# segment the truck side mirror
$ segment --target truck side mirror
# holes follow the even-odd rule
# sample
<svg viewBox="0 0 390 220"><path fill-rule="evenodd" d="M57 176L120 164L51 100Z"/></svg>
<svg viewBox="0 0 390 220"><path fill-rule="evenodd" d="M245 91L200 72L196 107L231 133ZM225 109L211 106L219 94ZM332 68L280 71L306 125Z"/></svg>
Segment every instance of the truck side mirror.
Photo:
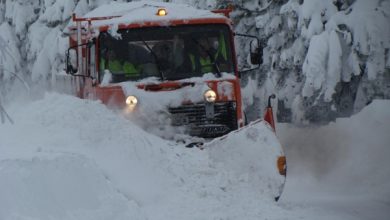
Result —
<svg viewBox="0 0 390 220"><path fill-rule="evenodd" d="M249 43L249 53L249 57L247 57L247 64L249 64L253 66L247 69L239 70L240 75L247 72L257 69L259 69L261 64L263 63L263 47L259 38L256 36L244 34L235 33L235 37L236 36L248 39L250 37L251 41L246 40L242 41L246 46L248 41ZM245 47L246 50L248 47Z"/></svg>
<svg viewBox="0 0 390 220"><path fill-rule="evenodd" d="M92 38L92 39L85 43L80 44L69 48L68 49L66 52L66 68L65 70L67 74L75 75L78 71L78 56L77 49L82 46L87 46L88 48L92 48L96 43L96 38Z"/></svg>
<svg viewBox="0 0 390 220"><path fill-rule="evenodd" d="M75 48L70 48L67 50L66 59L66 73L69 74L73 75L78 72L77 63L77 53Z"/></svg>
<svg viewBox="0 0 390 220"><path fill-rule="evenodd" d="M261 65L263 62L263 48L262 46L257 39L256 40L252 40L250 43L250 60L251 64L256 65Z"/></svg>

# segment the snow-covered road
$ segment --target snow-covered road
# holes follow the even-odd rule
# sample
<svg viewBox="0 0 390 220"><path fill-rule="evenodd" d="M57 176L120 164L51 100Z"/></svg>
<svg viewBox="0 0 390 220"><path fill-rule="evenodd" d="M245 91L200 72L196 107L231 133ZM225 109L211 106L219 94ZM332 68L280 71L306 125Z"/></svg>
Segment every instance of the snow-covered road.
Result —
<svg viewBox="0 0 390 220"><path fill-rule="evenodd" d="M349 118L342 118L325 126L317 127L306 127L300 128L285 124L279 124L278 135L284 147L288 160L288 179L281 205L294 212L302 212L303 219L390 219L390 110L390 101L376 100L356 115Z"/></svg>
<svg viewBox="0 0 390 220"><path fill-rule="evenodd" d="M250 166L252 160L267 161L255 148L243 153L226 143L204 150L184 148L182 145L163 140L147 133L99 103L58 94L46 94L44 98L34 101L15 102L6 107L15 122L14 126L8 123L0 125L0 219L39 220L54 219L162 219L246 219L390 219L390 169L389 158L390 102L376 101L357 115L320 128L299 128L283 125L278 126L278 133L287 155L289 167L288 179L284 195L279 203L274 202L265 180L256 172L268 165ZM271 145L277 144L264 125L260 124L235 140L246 138L249 142Z"/></svg>

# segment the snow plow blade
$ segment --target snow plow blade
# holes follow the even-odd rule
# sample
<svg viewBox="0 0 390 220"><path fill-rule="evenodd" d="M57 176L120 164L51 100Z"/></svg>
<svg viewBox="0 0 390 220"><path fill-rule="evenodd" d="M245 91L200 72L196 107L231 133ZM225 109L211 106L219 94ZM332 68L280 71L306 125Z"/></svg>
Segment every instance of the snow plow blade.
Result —
<svg viewBox="0 0 390 220"><path fill-rule="evenodd" d="M257 188L261 194L268 197L273 200L278 201L283 191L286 179L286 159L282 147L275 134L272 127L265 120L257 120L238 130L216 139L211 142L204 144L203 148L209 152L211 159L217 163L222 165L229 173L230 178L236 178L249 183L255 183Z"/></svg>

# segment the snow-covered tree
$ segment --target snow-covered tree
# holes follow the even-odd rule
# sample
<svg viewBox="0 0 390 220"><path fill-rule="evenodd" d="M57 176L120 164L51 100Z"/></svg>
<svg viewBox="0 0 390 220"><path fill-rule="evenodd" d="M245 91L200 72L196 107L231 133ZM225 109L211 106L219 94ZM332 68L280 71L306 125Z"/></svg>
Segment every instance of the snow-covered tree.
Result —
<svg viewBox="0 0 390 220"><path fill-rule="evenodd" d="M300 122L309 121L329 121L336 117L347 116L359 110L374 98L390 98L389 82L389 71L390 14L389 1L371 1L359 0L355 1L305 0L275 1L271 0L257 1L233 1L237 9L234 15L236 23L235 29L239 32L254 33L266 43L264 51L264 63L259 74L267 77L258 77L257 90L252 90L255 102L262 101L254 105L257 112L264 107L264 99L271 93L276 93L279 99L278 112L279 119L283 120ZM241 63L246 61L241 57Z"/></svg>

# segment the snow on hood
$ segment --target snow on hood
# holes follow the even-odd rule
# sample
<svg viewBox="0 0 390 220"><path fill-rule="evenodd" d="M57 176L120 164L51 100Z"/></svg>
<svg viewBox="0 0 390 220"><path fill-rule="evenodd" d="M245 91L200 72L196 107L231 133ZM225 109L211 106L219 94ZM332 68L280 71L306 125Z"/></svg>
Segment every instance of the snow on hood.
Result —
<svg viewBox="0 0 390 220"><path fill-rule="evenodd" d="M159 110L166 109L167 106L175 107L181 105L183 101L189 101L193 103L200 102L204 100L204 92L211 88L204 82L211 80L217 80L219 81L235 79L234 74L222 73L222 77L216 77L213 73L209 73L201 77L195 77L176 81L174 82L181 83L194 83L188 86L183 86L182 88L174 90L161 92L149 92L138 88L137 85L141 84L148 85L160 84L162 82L153 78L149 78L142 81L134 82L124 82L120 83L126 96L133 95L139 98L141 102L140 105L142 105L142 101L145 100L147 108L151 108L155 110ZM226 84L230 82L226 82L220 85L219 90L220 94L226 94L231 91Z"/></svg>
<svg viewBox="0 0 390 220"><path fill-rule="evenodd" d="M187 20L191 19L218 18L225 18L224 16L219 14L213 13L207 10L196 9L192 6L184 4L173 3L169 3L150 1L137 1L129 3L123 3L113 2L101 6L83 16L84 18L93 17L120 16L109 20L96 21L92 24L96 26L139 23L141 24L145 22L159 22L166 23L170 20L177 20L182 19ZM158 8L164 8L168 11L166 16L158 16L156 15Z"/></svg>
<svg viewBox="0 0 390 220"><path fill-rule="evenodd" d="M130 113L125 110L124 113L136 123L148 131L163 137L171 139L175 139L176 137L172 137L172 134L177 134L177 138L181 138L184 128L172 127L169 116L168 107L176 107L182 105L183 101L194 103L204 102L204 93L211 88L204 82L211 80L216 80L220 81L216 92L220 95L227 95L232 98L231 94L234 89L232 83L224 80L231 80L237 78L232 74L222 73L222 76L217 78L213 73L208 73L200 77L196 77L175 81L178 83L192 83L194 84L184 86L179 89L168 91L159 92L147 91L138 88L137 85L141 84L148 85L158 84L162 83L155 78L150 78L135 82L124 82L120 83L126 97L131 95L137 97L138 102L136 111Z"/></svg>

